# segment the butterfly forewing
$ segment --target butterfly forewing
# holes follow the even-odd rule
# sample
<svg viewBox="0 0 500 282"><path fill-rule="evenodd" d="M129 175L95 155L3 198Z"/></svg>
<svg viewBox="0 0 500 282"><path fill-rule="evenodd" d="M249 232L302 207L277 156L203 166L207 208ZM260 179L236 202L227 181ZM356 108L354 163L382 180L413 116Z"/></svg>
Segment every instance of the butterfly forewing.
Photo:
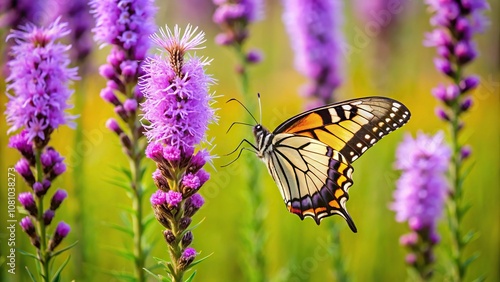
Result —
<svg viewBox="0 0 500 282"><path fill-rule="evenodd" d="M356 99L322 107L300 114L286 121L275 129L274 134L287 133L304 136L318 140L326 144L343 155L351 163L357 159L369 148L386 135L405 124L410 119L410 112L405 106L394 100L383 97L370 97L364 98Z"/></svg>
<svg viewBox="0 0 500 282"><path fill-rule="evenodd" d="M274 136L273 143L273 149L267 154L267 163L270 172L278 186L289 211L296 214L302 219L306 217L312 217L318 225L323 218L334 214L338 214L345 218L352 230L356 233L356 228L346 209L345 204L348 198L348 189L352 184L351 176L354 169L341 154L322 142L308 137L298 135L282 133Z"/></svg>

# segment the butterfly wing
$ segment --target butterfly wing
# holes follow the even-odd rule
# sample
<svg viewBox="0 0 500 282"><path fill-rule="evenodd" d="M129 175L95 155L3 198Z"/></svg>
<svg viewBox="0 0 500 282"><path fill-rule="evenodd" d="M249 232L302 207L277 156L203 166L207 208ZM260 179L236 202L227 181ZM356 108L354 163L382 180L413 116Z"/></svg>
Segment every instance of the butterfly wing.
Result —
<svg viewBox="0 0 500 282"><path fill-rule="evenodd" d="M304 136L316 139L326 144L346 157L349 163L353 162L357 159L369 148L386 135L405 124L410 119L410 113L407 107L395 100L383 97L368 97L366 98L355 99L322 107L305 112L289 119L276 128L273 134L287 133Z"/></svg>
<svg viewBox="0 0 500 282"><path fill-rule="evenodd" d="M305 136L284 133L275 135L273 139L273 150L269 150L266 156L267 166L272 176L279 187L282 196L289 211L296 214L302 219L309 216L319 225L322 218L337 214L341 215L347 222L354 233L356 228L346 209L346 202L348 198L348 189L353 183L351 177L353 168L341 154L322 142Z"/></svg>

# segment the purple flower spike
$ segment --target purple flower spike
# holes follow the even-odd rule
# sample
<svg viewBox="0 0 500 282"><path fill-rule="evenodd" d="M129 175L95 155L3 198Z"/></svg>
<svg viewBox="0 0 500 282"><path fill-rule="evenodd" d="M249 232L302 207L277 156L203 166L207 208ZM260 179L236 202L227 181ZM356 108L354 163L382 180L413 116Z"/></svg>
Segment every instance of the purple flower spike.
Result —
<svg viewBox="0 0 500 282"><path fill-rule="evenodd" d="M58 189L54 194L51 200L51 204L50 209L54 211L60 206L62 202L67 196L67 192L63 189Z"/></svg>
<svg viewBox="0 0 500 282"><path fill-rule="evenodd" d="M11 137L10 137L8 146L17 150L27 159L33 159L34 157L33 144L29 142L27 130L23 130L18 134Z"/></svg>
<svg viewBox="0 0 500 282"><path fill-rule="evenodd" d="M415 140L409 135L405 136L404 140L397 149L397 154L396 167L404 171L397 183L397 189L394 194L395 199L391 207L396 213L396 219L399 221L409 221L414 229L418 231L425 227L434 229L436 223L442 212L447 191L449 186L444 175L448 168L451 156L451 151L444 142L444 137L443 133L439 133L434 136L428 136L420 132Z"/></svg>
<svg viewBox="0 0 500 282"><path fill-rule="evenodd" d="M179 192L173 191L171 190L166 193L166 203L170 206L177 207L178 205L182 200L182 194Z"/></svg>
<svg viewBox="0 0 500 282"><path fill-rule="evenodd" d="M30 167L30 165L28 161L26 159L22 158L14 165L15 170L22 176L29 185L33 185L35 183L35 179Z"/></svg>
<svg viewBox="0 0 500 282"><path fill-rule="evenodd" d="M210 61L201 59L195 56L180 61L178 55L183 54L187 51L200 48L199 44L204 43L203 33L195 34L196 30L188 26L182 37L180 29L176 27L173 32L169 28L154 36L155 41L171 55L167 61L162 56L155 56L146 61L144 68L145 74L139 83L146 99L142 106L144 113L144 118L148 120L151 124L146 126L146 135L149 141L163 142L168 145L178 148L182 150L187 147L191 147L203 140L204 135L209 123L214 120L214 112L210 105L213 99L207 88L214 83L213 79L205 73L204 69Z"/></svg>
<svg viewBox="0 0 500 282"><path fill-rule="evenodd" d="M66 24L57 20L47 28L39 28L34 25L28 24L19 30L15 30L6 38L15 40L16 44L11 51L13 57L7 64L11 72L7 80L9 84L7 90L14 93L9 95L9 101L6 108L7 121L10 126L8 133L26 127L28 140L32 141L37 137L38 147L42 147L48 142L48 136L56 128L71 121L73 118L64 112L70 107L67 102L72 92L68 87L71 80L77 79L76 68L68 68L70 63L67 53L68 47L56 41L70 33Z"/></svg>
<svg viewBox="0 0 500 282"><path fill-rule="evenodd" d="M333 0L317 0L313 1L291 0L283 0L284 8L283 20L287 29L291 43L295 56L295 69L310 79L311 83L304 88L304 95L308 97L312 96L324 103L328 103L334 101L333 92L341 83L342 55L341 46L342 38L340 27L342 20L342 5L341 1Z"/></svg>
<svg viewBox="0 0 500 282"><path fill-rule="evenodd" d="M460 82L460 88L462 92L463 93L464 93L475 88L479 85L479 78L475 76L468 76Z"/></svg>

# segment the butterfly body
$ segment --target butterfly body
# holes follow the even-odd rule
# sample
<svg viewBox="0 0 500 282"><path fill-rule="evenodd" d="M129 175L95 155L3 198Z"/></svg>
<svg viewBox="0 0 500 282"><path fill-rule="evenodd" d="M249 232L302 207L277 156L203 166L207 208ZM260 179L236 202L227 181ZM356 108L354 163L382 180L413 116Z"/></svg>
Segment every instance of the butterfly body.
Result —
<svg viewBox="0 0 500 282"><path fill-rule="evenodd" d="M349 197L348 190L352 185L353 162L385 135L405 124L410 118L410 111L401 103L385 97L367 97L333 104L311 110L292 117L280 125L272 132L259 124L253 126L253 131L256 141L257 156L265 162L269 172L278 186L288 210L301 218L310 217L319 225L323 218L336 214L344 218L353 232L357 230L353 221L346 209L346 203Z"/></svg>

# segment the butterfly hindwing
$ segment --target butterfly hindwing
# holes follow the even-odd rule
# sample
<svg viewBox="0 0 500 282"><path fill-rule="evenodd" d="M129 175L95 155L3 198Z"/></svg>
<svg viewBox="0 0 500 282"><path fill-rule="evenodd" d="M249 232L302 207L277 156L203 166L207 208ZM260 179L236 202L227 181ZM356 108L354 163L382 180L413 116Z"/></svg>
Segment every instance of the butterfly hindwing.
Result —
<svg viewBox="0 0 500 282"><path fill-rule="evenodd" d="M394 100L383 97L369 97L365 98L355 99L318 108L298 115L286 121L275 129L274 134L287 133L304 136L318 140L326 144L346 157L349 163L351 163L361 156L365 151L386 135L405 124L410 119L410 112L404 105Z"/></svg>
<svg viewBox="0 0 500 282"><path fill-rule="evenodd" d="M348 189L353 183L351 177L353 169L344 156L324 143L305 136L284 133L275 135L273 141L273 149L267 159L267 167L278 186L289 211L296 214L302 219L306 217L312 217L318 225L323 218L334 214L338 214L345 218L352 230L356 233L356 228L346 209L345 205L348 198Z"/></svg>

